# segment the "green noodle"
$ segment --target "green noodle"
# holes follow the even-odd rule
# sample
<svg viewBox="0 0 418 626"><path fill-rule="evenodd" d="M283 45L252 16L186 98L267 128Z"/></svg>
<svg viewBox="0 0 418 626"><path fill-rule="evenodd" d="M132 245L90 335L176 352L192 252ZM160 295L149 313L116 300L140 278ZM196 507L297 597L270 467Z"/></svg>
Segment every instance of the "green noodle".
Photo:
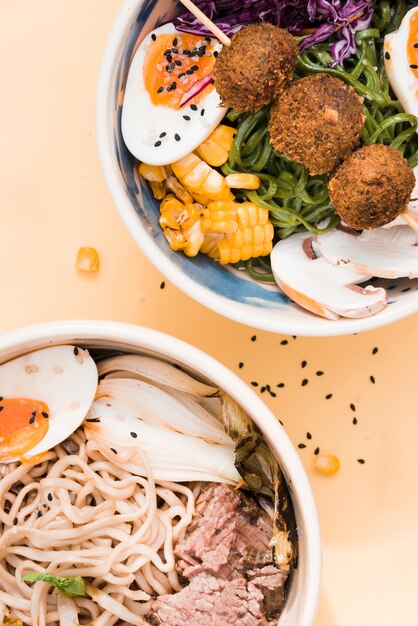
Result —
<svg viewBox="0 0 418 626"><path fill-rule="evenodd" d="M270 219L275 228L276 239L284 238L295 232L306 230L316 234L333 229L340 222L330 202L327 189L329 175L311 176L305 168L275 150L270 144L268 130L268 107L258 112L239 115L231 111L226 117L237 130L228 161L222 168L223 173L247 172L256 173L262 182L260 188L255 191L240 190L238 197L252 202L269 210ZM356 34L357 52L351 59L345 61L345 67L332 67L331 42L314 45L298 56L295 79L321 72L337 77L353 87L364 100L363 107L366 120L361 140L362 145L380 143L391 146L401 152L412 167L418 164L418 121L415 116L405 113L391 91L384 67L383 50L383 39L386 34L398 28L408 8L403 0L392 3L387 0L382 0L376 4L371 27ZM249 274L258 280L274 282L267 256L236 264L240 268L246 268ZM320 229L316 225L328 217L327 227Z"/></svg>

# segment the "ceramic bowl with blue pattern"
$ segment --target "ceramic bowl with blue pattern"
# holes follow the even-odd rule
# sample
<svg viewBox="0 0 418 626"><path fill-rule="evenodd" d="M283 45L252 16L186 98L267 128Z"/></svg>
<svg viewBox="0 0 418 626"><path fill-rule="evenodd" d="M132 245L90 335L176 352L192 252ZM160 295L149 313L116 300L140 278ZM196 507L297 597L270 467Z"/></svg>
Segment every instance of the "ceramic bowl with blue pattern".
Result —
<svg viewBox="0 0 418 626"><path fill-rule="evenodd" d="M165 277L198 302L227 317L250 326L278 333L311 336L328 336L355 333L386 325L418 311L418 281L406 279L387 281L374 281L375 286L381 282L388 294L388 306L375 316L359 319L340 319L336 321L321 318L301 309L284 295L277 287L256 282L244 273L218 264L203 254L191 259L181 253L172 251L164 237L158 222L159 214L159 202L155 200L145 181L141 180L137 172L136 161L124 144L121 132L121 111L130 62L139 44L150 31L172 19L179 10L178 3L172 0L129 0L124 3L108 39L101 67L97 93L97 139L102 166L112 199L126 226L140 248Z"/></svg>

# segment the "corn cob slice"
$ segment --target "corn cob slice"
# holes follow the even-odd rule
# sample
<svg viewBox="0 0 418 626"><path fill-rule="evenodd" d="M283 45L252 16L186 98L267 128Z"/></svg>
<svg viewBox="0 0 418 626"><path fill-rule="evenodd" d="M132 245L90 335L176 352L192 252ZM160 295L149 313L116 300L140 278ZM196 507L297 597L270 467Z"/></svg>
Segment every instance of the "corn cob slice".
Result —
<svg viewBox="0 0 418 626"><path fill-rule="evenodd" d="M241 204L228 202L217 202L208 204L207 209L203 211L202 224L202 231L206 234L201 250L212 258L217 258L221 264L233 263L255 257L268 255L271 251L274 232L273 226L268 218L268 210L249 202ZM223 232L223 236L218 236Z"/></svg>
<svg viewBox="0 0 418 626"><path fill-rule="evenodd" d="M224 164L228 159L229 153L236 130L221 123L211 134L195 151L197 155L209 165L214 167L218 167Z"/></svg>
<svg viewBox="0 0 418 626"><path fill-rule="evenodd" d="M203 242L204 236L201 229L200 214L200 208L191 203L184 204L171 194L164 198L160 206L160 217L159 222L165 236L171 248L176 251L181 250L188 256L194 256L198 253Z"/></svg>
<svg viewBox="0 0 418 626"><path fill-rule="evenodd" d="M225 178L201 159L195 154L190 154L171 165L172 169L177 178L192 195L194 199L203 204L207 204L212 201L225 200L233 199L233 196L225 181Z"/></svg>

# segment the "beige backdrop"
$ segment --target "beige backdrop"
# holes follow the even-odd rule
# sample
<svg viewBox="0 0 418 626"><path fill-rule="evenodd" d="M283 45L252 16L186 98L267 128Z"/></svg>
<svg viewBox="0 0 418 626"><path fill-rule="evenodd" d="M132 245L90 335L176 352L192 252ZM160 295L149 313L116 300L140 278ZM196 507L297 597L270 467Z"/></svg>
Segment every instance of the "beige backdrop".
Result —
<svg viewBox="0 0 418 626"><path fill-rule="evenodd" d="M418 623L416 603L416 564L418 553L418 443L417 316L379 331L351 337L322 339L286 338L244 327L210 313L168 283L161 289L163 278L135 246L110 202L99 166L95 137L94 106L96 79L106 37L122 0L0 0L0 67L1 74L0 179L1 218L0 227L0 330L6 330L37 322L67 318L105 318L147 325L180 337L206 351L240 374L247 383L258 382L257 393L268 384L276 397L265 391L262 396L284 425L295 444L307 444L299 451L315 490L324 540L323 586L316 626L412 626ZM77 273L73 266L78 247L95 246L100 254L100 271L93 275ZM337 476L328 478L313 473L314 448L339 456L342 468Z"/></svg>

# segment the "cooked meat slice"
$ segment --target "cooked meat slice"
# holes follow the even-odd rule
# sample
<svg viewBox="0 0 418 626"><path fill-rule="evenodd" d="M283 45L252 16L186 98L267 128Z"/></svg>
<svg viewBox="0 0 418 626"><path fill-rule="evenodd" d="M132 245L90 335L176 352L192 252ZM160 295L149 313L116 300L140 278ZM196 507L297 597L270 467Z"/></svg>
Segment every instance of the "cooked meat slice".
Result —
<svg viewBox="0 0 418 626"><path fill-rule="evenodd" d="M227 485L212 484L201 493L197 501L195 515L185 537L177 546L178 568L181 574L189 579L201 572L207 572L226 579L241 575L247 569L272 563L272 550L269 546L272 533L271 521L258 506L252 498L240 491L235 491Z"/></svg>
<svg viewBox="0 0 418 626"><path fill-rule="evenodd" d="M274 566L266 566L260 569L251 570L247 572L247 577L250 582L260 590L263 596L263 614L268 618L273 617L277 615L278 607L282 607L285 601L285 585L288 575L284 572L279 570Z"/></svg>
<svg viewBox="0 0 418 626"><path fill-rule="evenodd" d="M176 626L260 626L263 622L263 615L261 609L263 598L262 592L256 585L241 578L230 581L219 580L213 576L202 574L193 578L190 584L181 591L172 595L161 596L155 601L152 614L149 619L153 625Z"/></svg>

